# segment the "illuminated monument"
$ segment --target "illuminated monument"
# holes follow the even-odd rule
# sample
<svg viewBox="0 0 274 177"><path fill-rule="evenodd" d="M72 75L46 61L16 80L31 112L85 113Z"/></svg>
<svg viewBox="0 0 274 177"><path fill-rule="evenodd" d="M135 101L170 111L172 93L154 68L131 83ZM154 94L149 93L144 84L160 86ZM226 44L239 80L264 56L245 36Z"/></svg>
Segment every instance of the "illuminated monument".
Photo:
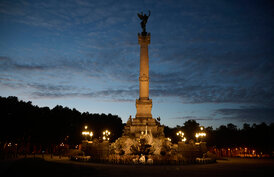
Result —
<svg viewBox="0 0 274 177"><path fill-rule="evenodd" d="M149 59L148 46L150 43L151 34L146 32L146 24L150 15L150 11L148 16L142 13L137 16L142 20L141 25L143 31L138 34L138 42L140 46L140 62L139 85L139 97L136 101L136 114L134 118L130 116L124 128L123 135L110 145L109 149L108 160L112 162L126 161L130 163L152 164L154 160L161 161L161 163L167 162L169 160L178 163L186 160L191 161L197 157L197 153L201 158L202 154L207 151L201 146L193 143L185 144L186 139L182 137L181 141L176 144L172 144L170 138L165 138L164 131L164 127L157 120L153 118L151 113L152 105L152 99L149 98Z"/></svg>
<svg viewBox="0 0 274 177"><path fill-rule="evenodd" d="M161 126L160 123L156 119L152 118L151 110L152 108L152 101L149 97L149 65L148 46L150 43L150 33L146 33L146 24L150 15L150 11L148 16L142 13L137 16L142 20L141 25L143 32L138 34L138 42L140 46L140 63L139 86L139 97L136 101L136 110L137 110L135 118L129 117L123 132L123 136L119 138L113 143L111 145L111 154L122 154L127 155L138 154L137 152L144 154L139 151L141 146L140 143L145 141L146 147L150 146L149 150L150 154L160 155L161 150L163 145L166 141L164 134L164 126Z"/></svg>
<svg viewBox="0 0 274 177"><path fill-rule="evenodd" d="M149 98L149 63L148 46L150 43L150 33L146 33L146 24L148 19L150 15L150 11L148 16L142 13L137 16L142 20L141 25L143 32L138 34L138 42L140 46L140 62L139 85L139 99L136 99L136 108L137 112L135 118L130 117L124 130L124 135L135 135L135 137L139 137L143 132L147 132L151 133L155 138L160 136L164 137L163 128L157 120L153 118L151 113L152 105L152 99Z"/></svg>

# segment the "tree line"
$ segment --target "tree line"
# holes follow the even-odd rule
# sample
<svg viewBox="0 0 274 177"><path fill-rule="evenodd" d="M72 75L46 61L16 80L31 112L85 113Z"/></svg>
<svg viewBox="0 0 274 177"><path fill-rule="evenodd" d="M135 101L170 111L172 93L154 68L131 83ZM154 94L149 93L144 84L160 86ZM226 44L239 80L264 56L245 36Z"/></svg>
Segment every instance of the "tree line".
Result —
<svg viewBox="0 0 274 177"><path fill-rule="evenodd" d="M75 109L72 109L58 105L51 109L48 107L41 107L35 106L30 102L19 101L17 97L13 97L0 97L0 106L1 110L0 115L1 119L0 128L0 142L21 142L41 145L65 143L70 144L78 144L82 141L82 136L81 132L84 130L84 126L88 125L88 130L93 131L94 138L98 138L102 136L102 132L107 129L112 132L112 140L116 139L122 135L123 125L121 118L116 115L108 114L92 114L87 112L81 113Z"/></svg>
<svg viewBox="0 0 274 177"><path fill-rule="evenodd" d="M272 155L274 154L274 143L273 139L274 133L274 122L268 125L265 123L255 124L251 125L246 123L243 124L243 128L237 128L237 126L231 123L226 125L222 125L214 130L212 127L207 127L202 131L206 133L206 137L203 138L204 141L206 141L208 146L220 149L223 148L229 148L246 147L252 149L256 149L256 151L266 153ZM173 128L165 127L165 133L166 137L170 137L174 143L180 141L180 137L176 136L176 132L181 131L185 132L185 136L188 140L192 140L196 141L195 132L201 132L199 123L194 120L187 120L183 126L177 126Z"/></svg>
<svg viewBox="0 0 274 177"><path fill-rule="evenodd" d="M102 132L107 129L111 132L111 141L113 142L122 135L124 124L119 116L110 114L92 114L87 112L81 113L77 109L72 109L58 105L51 109L47 107L41 107L35 106L30 102L19 101L17 97L11 96L9 97L0 97L0 122L0 143L2 144L10 142L25 144L27 143L44 146L51 144L57 144L64 143L72 145L79 144L82 139L81 133L86 125L88 126L88 130L92 130L95 138L99 139L102 135ZM251 125L244 123L243 128L239 128L235 125L230 123L226 125L222 125L214 130L212 127L205 127L204 132L208 133L204 139L210 147L215 147L219 148L228 147L238 147L242 146L253 148L266 153L273 153L274 149L274 144L273 140L274 134L274 122L268 125L264 123ZM195 133L200 131L200 125L194 120L188 120L181 126L172 127L165 126L165 136L171 138L173 143L177 143L181 139L176 134L179 130L183 131L187 140L196 140Z"/></svg>

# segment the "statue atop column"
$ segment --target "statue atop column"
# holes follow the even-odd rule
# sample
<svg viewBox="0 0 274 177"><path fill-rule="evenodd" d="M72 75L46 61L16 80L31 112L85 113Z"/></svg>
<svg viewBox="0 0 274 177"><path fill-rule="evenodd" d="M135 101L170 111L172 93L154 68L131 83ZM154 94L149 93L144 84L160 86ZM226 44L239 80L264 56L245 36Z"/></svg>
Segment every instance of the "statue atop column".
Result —
<svg viewBox="0 0 274 177"><path fill-rule="evenodd" d="M141 21L142 19L142 22L140 23L143 30L142 33L142 35L146 36L145 35L147 34L146 29L146 24L149 17L151 13L149 9L149 14L148 15L144 14L143 16L143 12L137 14Z"/></svg>

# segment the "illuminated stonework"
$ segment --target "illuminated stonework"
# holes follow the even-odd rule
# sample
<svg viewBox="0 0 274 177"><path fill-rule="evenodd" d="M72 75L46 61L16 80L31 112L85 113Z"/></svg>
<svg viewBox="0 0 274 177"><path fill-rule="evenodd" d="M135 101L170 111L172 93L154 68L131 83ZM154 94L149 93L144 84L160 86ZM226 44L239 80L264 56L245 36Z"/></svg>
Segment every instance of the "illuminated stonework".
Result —
<svg viewBox="0 0 274 177"><path fill-rule="evenodd" d="M137 108L136 118L152 118L151 110L152 108L152 101L149 97L149 61L148 50L148 46L150 43L150 35L149 33L146 35L138 34L138 42L140 46L140 65L139 84L139 99L136 100L136 110Z"/></svg>
<svg viewBox="0 0 274 177"><path fill-rule="evenodd" d="M164 137L163 129L164 129L156 119L152 118L151 110L152 108L152 99L149 98L149 65L148 46L150 43L150 33L145 33L147 34L138 34L138 42L140 46L140 63L139 86L139 99L136 99L136 108L137 112L135 118L130 117L124 129L124 135L126 136L130 135L136 137L141 137L140 136L142 132L147 132L151 133L153 137Z"/></svg>
<svg viewBox="0 0 274 177"><path fill-rule="evenodd" d="M112 142L111 148L115 154L121 154L129 155L134 153L134 150L132 150L132 147L137 147L141 139L145 139L145 140L151 147L150 154L156 155L160 155L160 152L163 146L167 141L164 135L164 126L161 125L160 122L153 118L151 113L152 105L152 101L149 97L149 65L148 46L150 43L150 33L143 33L138 35L138 42L140 45L140 63L139 86L139 99L136 99L136 110L137 110L135 118L129 117L123 132L123 136L119 138L113 144Z"/></svg>
<svg viewBox="0 0 274 177"><path fill-rule="evenodd" d="M193 161L197 155L202 156L206 151L205 146L202 146L205 142L200 142L198 147L194 142L186 145L186 139L183 132L179 131L177 135L181 138L181 141L173 145L170 138L165 138L164 131L164 127L159 123L160 119L153 118L151 113L152 105L152 99L149 98L149 65L148 46L150 43L150 33L147 33L145 29L145 25L149 16L142 13L137 15L142 20L141 25L143 29L142 33L138 35L138 42L140 46L140 62L139 85L139 97L136 101L136 114L134 118L130 116L124 128L123 135L110 145L108 153L106 153L109 159L103 159L115 163L144 164L154 164L153 159L164 163L175 162ZM102 147L98 146L101 152ZM106 141L106 136L102 138ZM101 154L100 158L104 156Z"/></svg>

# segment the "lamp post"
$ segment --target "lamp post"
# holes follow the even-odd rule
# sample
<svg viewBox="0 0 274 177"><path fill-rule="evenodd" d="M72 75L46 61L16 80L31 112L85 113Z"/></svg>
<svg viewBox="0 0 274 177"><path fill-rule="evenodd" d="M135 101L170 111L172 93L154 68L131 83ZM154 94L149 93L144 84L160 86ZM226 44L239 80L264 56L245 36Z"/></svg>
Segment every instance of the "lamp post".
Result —
<svg viewBox="0 0 274 177"><path fill-rule="evenodd" d="M103 132L103 141L109 141L110 140L109 135L110 137L111 132L107 130L106 130L104 131Z"/></svg>
<svg viewBox="0 0 274 177"><path fill-rule="evenodd" d="M202 131L204 130L204 128L202 125L200 128L200 132L196 133L195 136L197 140L198 143L199 139L200 138L201 138L201 142L202 142L202 138L205 137L206 137L206 133Z"/></svg>
<svg viewBox="0 0 274 177"><path fill-rule="evenodd" d="M180 137L182 142L185 142L187 140L185 136L184 138L184 133L181 131L179 131L175 134Z"/></svg>
<svg viewBox="0 0 274 177"><path fill-rule="evenodd" d="M91 139L93 135L93 132L91 131L86 130L88 129L88 127L86 124L84 127L84 131L82 131L82 135L86 141L87 140L90 138Z"/></svg>
<svg viewBox="0 0 274 177"><path fill-rule="evenodd" d="M197 143L199 140L199 133L197 133L195 135Z"/></svg>

